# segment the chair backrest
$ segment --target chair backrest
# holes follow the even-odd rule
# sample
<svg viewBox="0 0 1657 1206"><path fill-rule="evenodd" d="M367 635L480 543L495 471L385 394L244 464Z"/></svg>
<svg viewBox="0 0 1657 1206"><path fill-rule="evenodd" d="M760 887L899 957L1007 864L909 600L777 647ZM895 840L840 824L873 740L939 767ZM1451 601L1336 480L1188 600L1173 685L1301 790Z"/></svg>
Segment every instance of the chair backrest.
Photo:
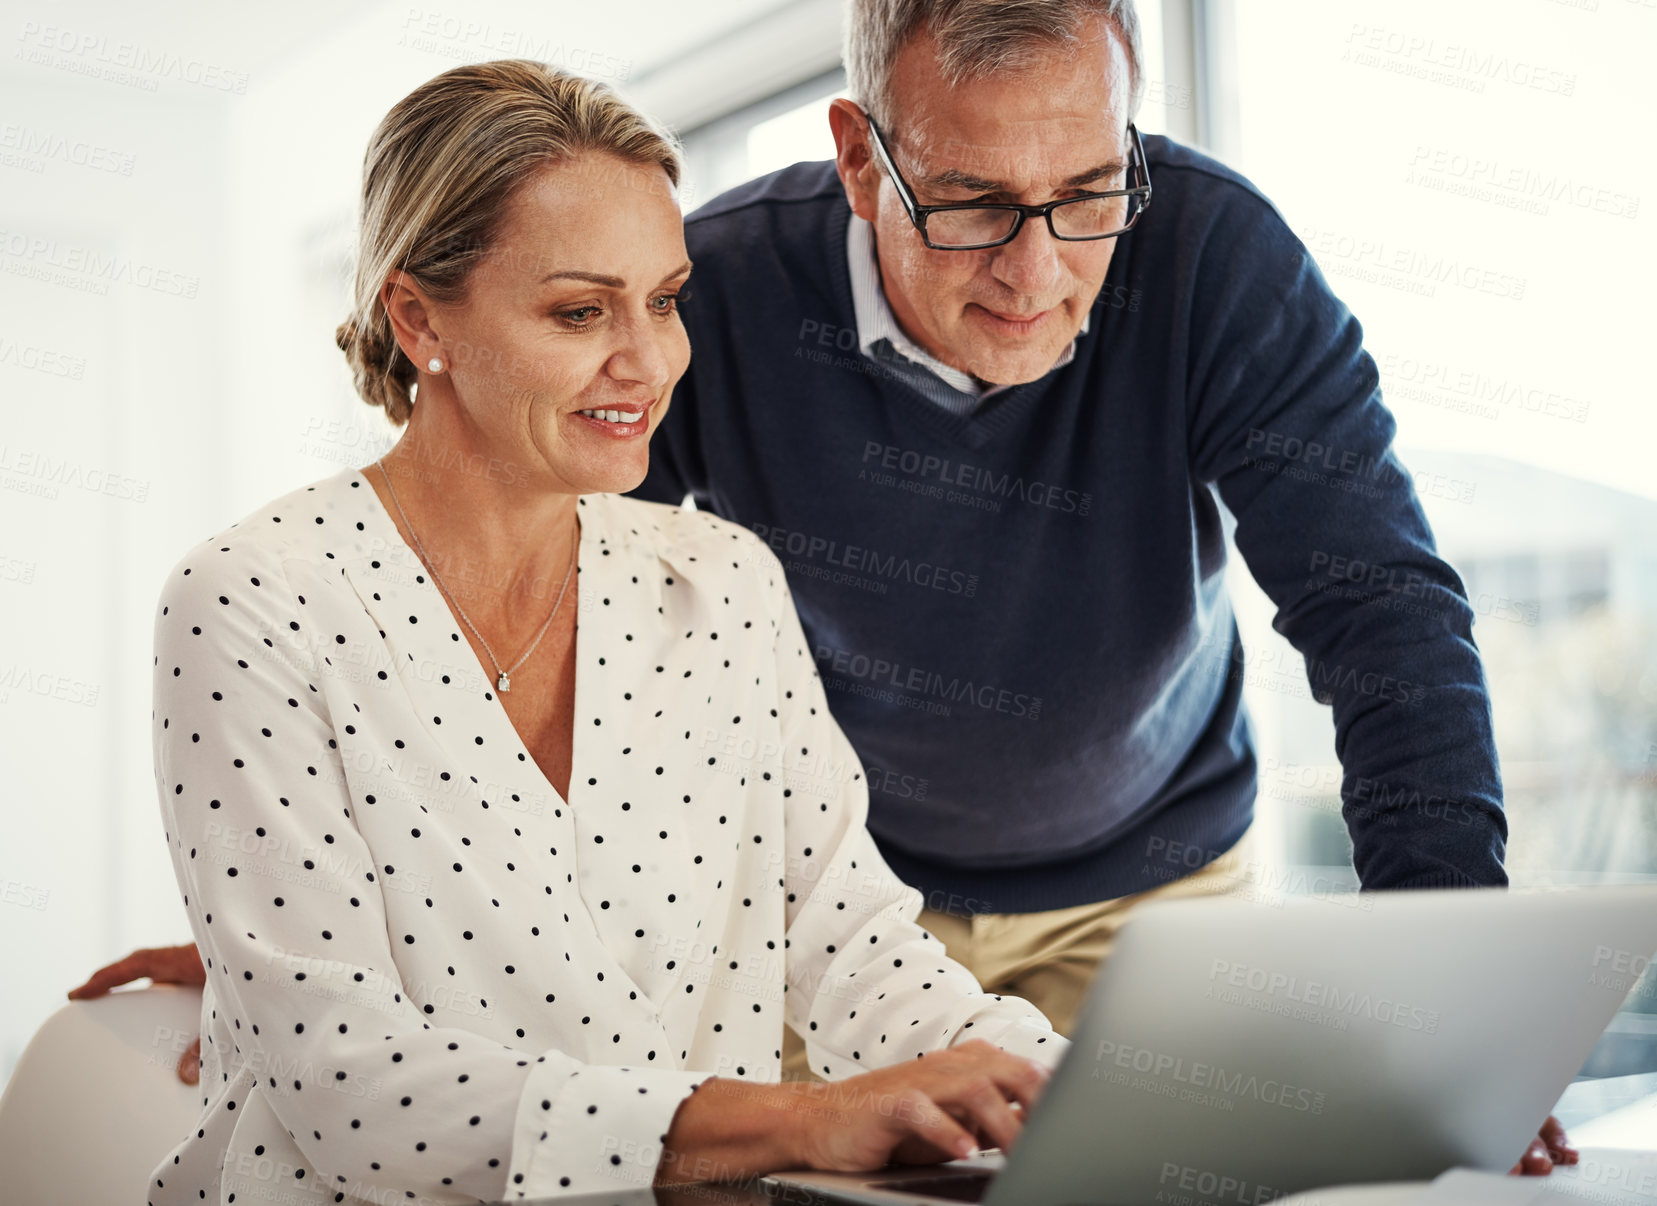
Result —
<svg viewBox="0 0 1657 1206"><path fill-rule="evenodd" d="M0 1170L4 1170L4 1196L9 1202L144 1202L148 1173L190 1132L200 1112L201 1090L179 1080L175 1068L183 1051L200 1031L201 989L162 984L66 1004L41 1026L24 1050L0 1098Z"/></svg>

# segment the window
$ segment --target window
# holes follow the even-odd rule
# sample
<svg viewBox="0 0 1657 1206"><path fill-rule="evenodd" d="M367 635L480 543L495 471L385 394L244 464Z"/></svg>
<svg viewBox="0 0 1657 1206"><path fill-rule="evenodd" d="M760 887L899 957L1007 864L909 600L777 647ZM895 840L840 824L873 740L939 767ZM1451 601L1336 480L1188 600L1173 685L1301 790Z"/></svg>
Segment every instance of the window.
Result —
<svg viewBox="0 0 1657 1206"><path fill-rule="evenodd" d="M1628 114L1650 108L1649 76L1640 55L1657 33L1657 13L1633 4L1540 3L1518 19L1505 0L1361 5L1351 0L1253 0L1235 8L1225 75L1236 108L1219 153L1272 199L1363 325L1406 466L1475 485L1456 499L1422 497L1442 554L1465 578L1489 682L1511 831L1507 864L1515 883L1657 876L1657 482L1648 460L1657 433L1643 333L1632 318L1630 265L1657 262L1657 233L1639 210L1657 186L1652 158L1628 155ZM1339 812L1339 774L1327 711L1255 692L1250 697L1262 754L1261 823L1289 859L1340 859L1329 820ZM1296 657L1270 626L1271 605L1234 562L1234 593L1250 655Z"/></svg>
<svg viewBox="0 0 1657 1206"><path fill-rule="evenodd" d="M837 68L682 135L686 164L686 213L737 185L795 163L834 158L835 148L827 116L829 100L845 95L844 72Z"/></svg>

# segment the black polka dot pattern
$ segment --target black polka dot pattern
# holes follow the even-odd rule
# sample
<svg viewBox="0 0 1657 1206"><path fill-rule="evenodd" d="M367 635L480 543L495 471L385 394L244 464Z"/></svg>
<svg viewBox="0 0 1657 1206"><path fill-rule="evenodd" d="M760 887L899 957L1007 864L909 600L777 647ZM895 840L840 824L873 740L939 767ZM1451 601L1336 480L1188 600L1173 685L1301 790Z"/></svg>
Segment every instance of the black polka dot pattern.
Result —
<svg viewBox="0 0 1657 1206"><path fill-rule="evenodd" d="M150 1203L225 1202L299 1193L455 1202L592 1193L649 1184L675 1109L708 1076L778 1080L784 1023L804 1034L813 1067L842 1078L976 1036L1053 1064L1065 1045L1027 1002L988 995L915 921L922 900L887 870L864 826L868 800L860 763L831 717L779 563L749 532L713 516L602 494L580 499L575 744L567 802L535 765L445 601L360 472L351 469L280 498L190 551L168 575L155 616L154 741L160 807L170 853L205 967L200 1121L151 1174Z"/></svg>

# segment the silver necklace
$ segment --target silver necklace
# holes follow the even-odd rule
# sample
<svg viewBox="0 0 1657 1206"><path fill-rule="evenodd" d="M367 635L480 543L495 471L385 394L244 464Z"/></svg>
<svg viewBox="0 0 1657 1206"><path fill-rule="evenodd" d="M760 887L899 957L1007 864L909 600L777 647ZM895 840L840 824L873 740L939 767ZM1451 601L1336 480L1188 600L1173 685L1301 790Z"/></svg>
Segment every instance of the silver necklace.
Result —
<svg viewBox="0 0 1657 1206"><path fill-rule="evenodd" d="M381 457L377 462L399 514L413 539L416 549L432 574L434 580L464 622L485 649L497 673L497 688L503 694L510 691L510 673L516 671L533 652L549 627L560 606L574 569L579 539L572 541L571 557L558 597L548 618L529 646L511 667L503 671L483 636L472 623L454 596L442 581L430 556L426 553L401 504Z"/></svg>

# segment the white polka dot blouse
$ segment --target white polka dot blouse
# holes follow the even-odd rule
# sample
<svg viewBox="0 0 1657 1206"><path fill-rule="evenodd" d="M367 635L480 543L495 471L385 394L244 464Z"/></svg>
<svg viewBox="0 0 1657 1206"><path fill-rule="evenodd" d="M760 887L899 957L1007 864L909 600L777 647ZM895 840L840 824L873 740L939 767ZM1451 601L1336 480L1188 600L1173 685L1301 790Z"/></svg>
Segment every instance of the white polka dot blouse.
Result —
<svg viewBox="0 0 1657 1206"><path fill-rule="evenodd" d="M977 1036L1053 1067L1067 1044L1027 1001L989 994L916 922L922 898L888 871L867 832L863 768L829 711L778 559L748 531L713 516L608 494L580 498L574 747L569 799L559 796L531 758L444 598L360 471L353 468L281 497L188 552L167 577L155 616L154 747L161 820L204 967L200 1119L152 1173L147 1199L157 1206L278 1199L467 1202L604 1192L649 1185L676 1107L709 1076L777 1081L785 1023L803 1036L813 1070L841 1079Z"/></svg>

